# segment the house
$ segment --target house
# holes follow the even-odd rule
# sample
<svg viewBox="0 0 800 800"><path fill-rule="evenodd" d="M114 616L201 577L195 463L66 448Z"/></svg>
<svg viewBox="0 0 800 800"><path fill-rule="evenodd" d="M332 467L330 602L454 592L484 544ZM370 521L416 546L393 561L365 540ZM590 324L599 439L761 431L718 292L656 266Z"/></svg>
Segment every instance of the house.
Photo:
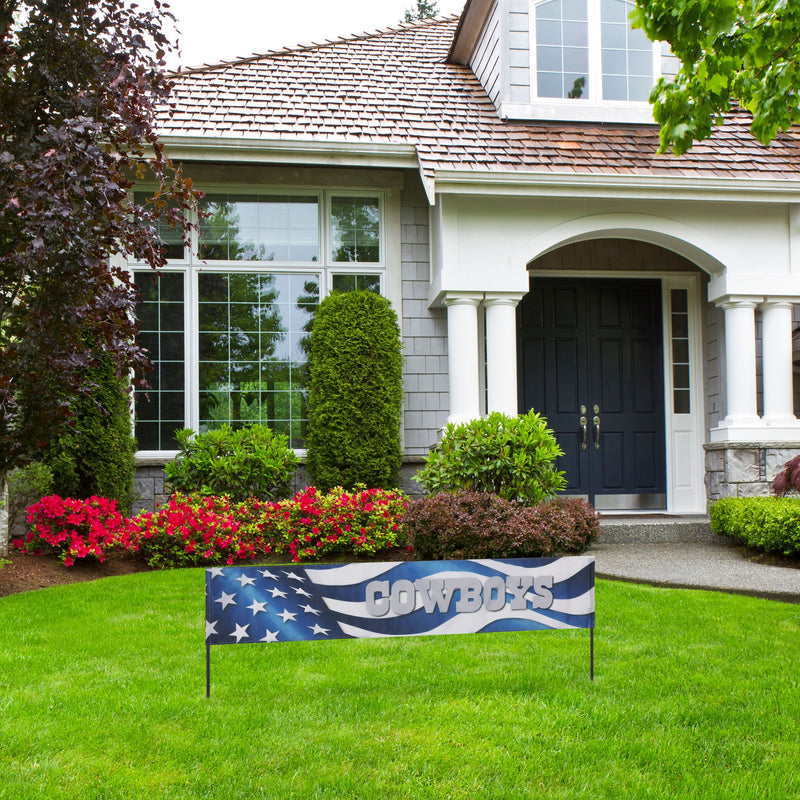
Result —
<svg viewBox="0 0 800 800"><path fill-rule="evenodd" d="M715 135L680 158L657 154L658 134L645 99L655 78L676 71L675 58L628 26L629 0L469 0L460 15L184 71L177 76L173 113L159 124L167 150L206 194L200 238L186 251L165 232L171 263L157 284L142 274L142 338L155 361L150 403L138 402L139 492L159 494L158 467L173 449L173 430L184 425L201 430L222 421L261 420L289 434L294 447L303 448L304 408L301 338L314 301L332 289L367 287L389 296L401 318L405 361L404 453L412 469L437 441L443 425L497 410L513 414L533 408L547 416L563 449L570 492L587 495L600 510L703 513L709 501L722 496L766 493L769 479L800 444L793 376L792 336L800 300L800 137L793 131L764 148L749 135L746 115L735 112Z"/></svg>

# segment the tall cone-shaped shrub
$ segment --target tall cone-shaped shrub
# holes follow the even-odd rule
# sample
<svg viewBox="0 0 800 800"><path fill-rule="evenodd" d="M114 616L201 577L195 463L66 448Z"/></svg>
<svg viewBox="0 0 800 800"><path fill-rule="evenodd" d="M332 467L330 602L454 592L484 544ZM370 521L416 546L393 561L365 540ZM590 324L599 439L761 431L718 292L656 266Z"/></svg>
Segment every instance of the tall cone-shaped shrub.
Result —
<svg viewBox="0 0 800 800"><path fill-rule="evenodd" d="M389 488L395 486L401 461L400 426L402 403L402 355L397 317L388 300L371 292L356 291L342 294L332 294L322 301L316 314L308 345L309 393L308 400L307 467L317 488L326 491L336 486L351 488L357 483L371 487Z"/></svg>

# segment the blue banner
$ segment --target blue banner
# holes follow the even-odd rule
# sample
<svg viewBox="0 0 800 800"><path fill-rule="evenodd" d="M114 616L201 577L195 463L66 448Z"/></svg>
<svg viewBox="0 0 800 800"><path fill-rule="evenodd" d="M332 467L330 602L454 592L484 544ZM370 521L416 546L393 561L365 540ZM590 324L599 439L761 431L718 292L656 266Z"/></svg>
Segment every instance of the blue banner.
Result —
<svg viewBox="0 0 800 800"><path fill-rule="evenodd" d="M594 556L573 556L558 558L366 563L307 567L288 566L211 568L206 571L206 645L334 639L577 628L595 628Z"/></svg>

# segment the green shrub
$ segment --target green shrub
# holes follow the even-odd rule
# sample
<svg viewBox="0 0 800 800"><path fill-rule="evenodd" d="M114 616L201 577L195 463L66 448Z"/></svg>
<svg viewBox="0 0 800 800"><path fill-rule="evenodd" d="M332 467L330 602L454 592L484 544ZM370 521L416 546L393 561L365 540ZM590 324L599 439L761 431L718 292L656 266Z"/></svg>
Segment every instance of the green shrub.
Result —
<svg viewBox="0 0 800 800"><path fill-rule="evenodd" d="M554 459L563 454L544 418L531 410L525 415L510 417L496 411L486 417L458 425L448 424L445 428L440 446L428 456L424 468L416 475L429 494L463 489L476 492L492 492L508 500L514 500L527 505L533 505L553 496L565 486L564 473L554 470Z"/></svg>
<svg viewBox="0 0 800 800"><path fill-rule="evenodd" d="M291 482L298 463L296 455L288 446L287 436L274 433L268 426L254 425L234 430L228 424L223 426L195 436L190 429L181 429L176 435L180 450L175 460L165 465L165 472L169 483L173 490L184 494L227 495L234 501L243 501L252 496L266 501L289 496Z"/></svg>
<svg viewBox="0 0 800 800"><path fill-rule="evenodd" d="M86 369L85 380L92 392L73 399L71 403L71 417L74 427L67 428L43 450L41 459L53 472L53 492L61 496L84 499L94 496L100 496L116 500L120 509L127 510L133 500L136 442L132 435L129 381L121 379L116 373L113 362L108 355L99 355L97 364Z"/></svg>
<svg viewBox="0 0 800 800"><path fill-rule="evenodd" d="M51 469L46 465L39 462L35 462L13 469L8 475L7 481L8 491L8 520L9 530L13 532L24 524L27 508L40 499L53 493L53 474Z"/></svg>
<svg viewBox="0 0 800 800"><path fill-rule="evenodd" d="M800 555L800 498L792 497L779 498L773 497L760 497L758 498L724 498L715 502L710 508L710 520L712 531L718 534L728 536L740 540L751 547L770 552L779 552L789 556Z"/></svg>
<svg viewBox="0 0 800 800"><path fill-rule="evenodd" d="M491 493L460 491L455 493L443 493L410 501L403 519L410 545L419 559L457 559L535 557L582 552L599 534L599 516L585 499L561 498L534 506L524 506Z"/></svg>
<svg viewBox="0 0 800 800"><path fill-rule="evenodd" d="M340 486L351 488L358 484L387 488L395 485L402 456L400 440L400 423L402 403L402 358L397 316L386 299L367 290L332 295L322 301L316 314L309 342L309 384L307 448L307 466L317 488L324 491Z"/></svg>

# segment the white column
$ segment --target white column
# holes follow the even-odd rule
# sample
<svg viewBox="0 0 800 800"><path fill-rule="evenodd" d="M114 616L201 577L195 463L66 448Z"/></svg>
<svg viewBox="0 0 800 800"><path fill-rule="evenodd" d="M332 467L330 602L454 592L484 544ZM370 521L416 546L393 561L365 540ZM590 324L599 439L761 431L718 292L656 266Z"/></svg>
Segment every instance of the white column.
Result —
<svg viewBox="0 0 800 800"><path fill-rule="evenodd" d="M787 300L768 300L759 307L762 313L762 354L764 423L771 426L792 424L797 421L793 412L792 316L792 304Z"/></svg>
<svg viewBox="0 0 800 800"><path fill-rule="evenodd" d="M725 334L727 413L721 425L730 428L744 428L758 425L756 386L756 357L755 310L756 300L729 300L720 305L724 310Z"/></svg>
<svg viewBox="0 0 800 800"><path fill-rule="evenodd" d="M487 412L497 411L512 416L518 415L517 374L517 343L516 306L521 298L520 294L486 294L484 301L486 313L487 373Z"/></svg>
<svg viewBox="0 0 800 800"><path fill-rule="evenodd" d="M478 322L477 310L483 296L448 294L444 301L447 308L449 388L450 408L449 421L456 424L480 417Z"/></svg>

